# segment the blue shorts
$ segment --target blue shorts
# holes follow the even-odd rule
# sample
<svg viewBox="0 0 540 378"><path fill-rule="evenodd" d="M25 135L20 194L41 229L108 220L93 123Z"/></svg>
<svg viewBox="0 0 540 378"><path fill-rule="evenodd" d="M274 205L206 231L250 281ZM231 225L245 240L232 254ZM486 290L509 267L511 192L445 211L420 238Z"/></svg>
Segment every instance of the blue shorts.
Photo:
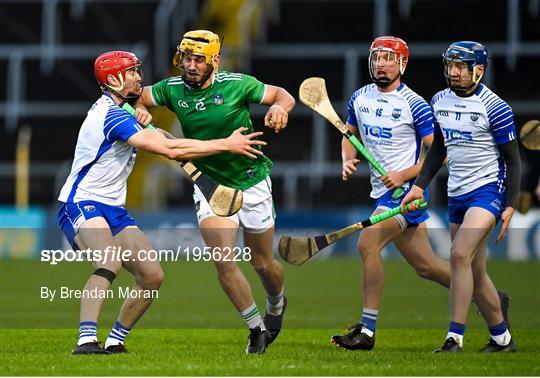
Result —
<svg viewBox="0 0 540 378"><path fill-rule="evenodd" d="M107 205L99 202L87 200L74 203L63 203L61 201L57 216L57 221L71 246L75 249L77 248L74 240L79 228L84 221L96 217L103 217L109 225L113 236L117 234L128 226L136 225L135 221L129 214L125 208Z"/></svg>
<svg viewBox="0 0 540 378"><path fill-rule="evenodd" d="M376 200L375 208L392 209L400 206L401 202L403 198L408 192L411 188L403 188L404 192L404 195L396 199L392 199L393 191L390 190L377 199ZM397 217L403 217L407 221L408 225L415 226L421 223L426 221L429 217L429 215L425 209L420 209L414 212L403 214L398 215ZM429 203L429 191L425 189L424 195L424 199Z"/></svg>
<svg viewBox="0 0 540 378"><path fill-rule="evenodd" d="M497 222L499 221L501 214L504 209L505 197L505 193L500 191L499 187L496 182L494 182L480 187L468 193L458 196L448 198L449 223L462 224L465 214L470 207L479 207L490 211L495 217Z"/></svg>

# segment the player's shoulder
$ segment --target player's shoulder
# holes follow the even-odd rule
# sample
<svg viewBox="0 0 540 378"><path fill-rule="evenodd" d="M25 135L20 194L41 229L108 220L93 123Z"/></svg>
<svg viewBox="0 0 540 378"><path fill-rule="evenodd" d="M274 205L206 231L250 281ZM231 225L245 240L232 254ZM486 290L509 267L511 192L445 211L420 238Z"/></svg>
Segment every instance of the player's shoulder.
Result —
<svg viewBox="0 0 540 378"><path fill-rule="evenodd" d="M123 109L117 104L114 101L111 97L105 94L99 99L102 100L104 105L103 107L106 109L107 116L108 116L113 113L120 113L124 114L129 115L129 113Z"/></svg>
<svg viewBox="0 0 540 378"><path fill-rule="evenodd" d="M355 101L358 97L360 97L364 95L368 95L372 93L376 90L376 85L373 83L364 86L358 89L353 93L351 97L351 101Z"/></svg>
<svg viewBox="0 0 540 378"><path fill-rule="evenodd" d="M105 94L102 94L94 103L88 112L88 115L97 116L102 115L106 115L111 107L115 107L115 106L119 109L118 107L110 97Z"/></svg>
<svg viewBox="0 0 540 378"><path fill-rule="evenodd" d="M184 83L182 76L171 76L153 85L163 85L168 86L183 85Z"/></svg>
<svg viewBox="0 0 540 378"><path fill-rule="evenodd" d="M478 88L475 93L476 97L485 105L488 110L494 106L500 106L502 105L507 106L509 105L489 88L483 84L480 84Z"/></svg>
<svg viewBox="0 0 540 378"><path fill-rule="evenodd" d="M85 135L89 135L100 132L106 122L107 117L109 113L110 108L115 105L113 100L109 96L102 94L92 105L88 111L86 116L81 126L81 131Z"/></svg>
<svg viewBox="0 0 540 378"><path fill-rule="evenodd" d="M423 97L418 94L405 84L401 82L401 85L397 88L396 92L412 107L412 106L416 106L420 104L425 105L427 105L427 103Z"/></svg>
<svg viewBox="0 0 540 378"><path fill-rule="evenodd" d="M444 89L436 93L432 98L430 102L430 105L433 106L440 101L445 98L449 97L452 93L452 92L449 87Z"/></svg>
<svg viewBox="0 0 540 378"><path fill-rule="evenodd" d="M108 108L111 106L112 106L116 105L112 98L108 95L104 93L102 93L102 95L98 98L96 102L97 106L102 106L100 107Z"/></svg>
<svg viewBox="0 0 540 378"><path fill-rule="evenodd" d="M100 112L103 117L103 126L106 127L122 122L127 119L131 119L132 121L137 122L135 118L132 115L115 103L111 97L105 94L97 101L99 107L98 111Z"/></svg>
<svg viewBox="0 0 540 378"><path fill-rule="evenodd" d="M215 82L221 83L219 82L240 81L244 81L254 77L243 73L239 73L226 71L219 71L215 76L214 78Z"/></svg>

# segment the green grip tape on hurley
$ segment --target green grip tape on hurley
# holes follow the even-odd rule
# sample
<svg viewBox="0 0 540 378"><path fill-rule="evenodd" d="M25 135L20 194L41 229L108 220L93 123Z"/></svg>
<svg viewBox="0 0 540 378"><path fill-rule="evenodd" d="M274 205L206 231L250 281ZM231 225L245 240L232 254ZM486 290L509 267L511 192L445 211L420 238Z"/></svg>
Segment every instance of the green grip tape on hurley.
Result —
<svg viewBox="0 0 540 378"><path fill-rule="evenodd" d="M395 208L391 209L375 215L369 218L371 224L375 224L385 220L401 213L402 213L400 206ZM426 202L422 199L418 199L413 201L413 203L415 203L422 209L426 208L427 206L427 202ZM408 210L409 205L408 203L405 207L405 211Z"/></svg>
<svg viewBox="0 0 540 378"><path fill-rule="evenodd" d="M392 195L392 199L396 199L402 196L404 193L403 189L400 187L395 189Z"/></svg>
<svg viewBox="0 0 540 378"><path fill-rule="evenodd" d="M384 176L387 172L385 170L373 157L369 152L362 144L355 135L347 133L346 136L351 143L363 156L377 171L380 174ZM392 195L392 200L400 197L404 194L403 189L400 187L395 189Z"/></svg>
<svg viewBox="0 0 540 378"><path fill-rule="evenodd" d="M136 111L135 110L129 103L125 102L123 102L120 107L132 115L135 116ZM147 125L146 128L151 129L156 129L156 127L151 123Z"/></svg>

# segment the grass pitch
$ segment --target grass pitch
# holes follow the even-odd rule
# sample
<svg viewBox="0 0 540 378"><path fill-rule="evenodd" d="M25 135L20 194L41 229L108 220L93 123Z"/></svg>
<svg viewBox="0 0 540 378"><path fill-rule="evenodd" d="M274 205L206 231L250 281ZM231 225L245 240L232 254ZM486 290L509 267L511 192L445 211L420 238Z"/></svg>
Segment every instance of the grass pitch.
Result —
<svg viewBox="0 0 540 378"><path fill-rule="evenodd" d="M159 297L127 339L130 354L103 356L72 356L68 353L76 340L79 299L40 300L40 286L81 288L92 270L88 263L68 263L51 266L35 261L1 261L0 336L0 375L449 375L540 375L538 360L540 353L540 263L490 262L488 269L497 286L508 291L513 298L511 310L512 332L519 348L516 354L484 355L477 352L487 340L488 335L481 318L475 314L476 306L471 306L464 352L457 355L434 355L430 352L444 341L448 319L447 290L417 277L409 266L401 261L386 261L386 280L378 324L376 348L369 352L352 352L340 349L329 343L330 336L343 331L345 325L357 322L361 313L360 264L357 260L337 259L311 262L300 268L286 266L286 291L289 301L284 330L263 356L245 356L247 331L238 315L219 287L213 267L208 263L169 263L164 265L166 277ZM119 299L107 300L100 322L99 338L104 341L122 303ZM248 265L242 265L252 284L260 309L264 313L264 295L260 284ZM123 272L114 286L125 286L131 283L129 274Z"/></svg>

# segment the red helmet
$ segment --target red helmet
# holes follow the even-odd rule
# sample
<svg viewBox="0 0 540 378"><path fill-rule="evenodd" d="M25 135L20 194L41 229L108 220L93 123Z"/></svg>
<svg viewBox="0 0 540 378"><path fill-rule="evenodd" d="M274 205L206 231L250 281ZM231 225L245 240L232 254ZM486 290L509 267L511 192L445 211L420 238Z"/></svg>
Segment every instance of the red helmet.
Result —
<svg viewBox="0 0 540 378"><path fill-rule="evenodd" d="M378 77L375 74L379 60L380 54L373 55L375 53L386 51L390 53L386 55L386 59L390 59L394 61L398 64L399 74L403 76L409 55L409 49L405 41L399 38L391 36L382 36L377 38L371 43L368 65L370 75L375 84L380 87L387 87L399 77L399 75L394 78L393 80L388 77Z"/></svg>
<svg viewBox="0 0 540 378"><path fill-rule="evenodd" d="M407 60L409 56L409 49L405 41L400 38L391 36L382 36L376 38L371 45L370 52L382 50L385 51L393 51L398 53L398 59L402 58L403 60Z"/></svg>
<svg viewBox="0 0 540 378"><path fill-rule="evenodd" d="M105 53L104 53L97 57L94 64L94 74L99 84L102 89L109 88L115 91L121 91L124 87L126 70L136 67L142 67L142 62L137 57L136 55L130 52L122 51L110 51ZM107 75L113 75L120 81L120 85L116 87L112 87L107 80ZM142 72L139 72L139 73L142 78Z"/></svg>

